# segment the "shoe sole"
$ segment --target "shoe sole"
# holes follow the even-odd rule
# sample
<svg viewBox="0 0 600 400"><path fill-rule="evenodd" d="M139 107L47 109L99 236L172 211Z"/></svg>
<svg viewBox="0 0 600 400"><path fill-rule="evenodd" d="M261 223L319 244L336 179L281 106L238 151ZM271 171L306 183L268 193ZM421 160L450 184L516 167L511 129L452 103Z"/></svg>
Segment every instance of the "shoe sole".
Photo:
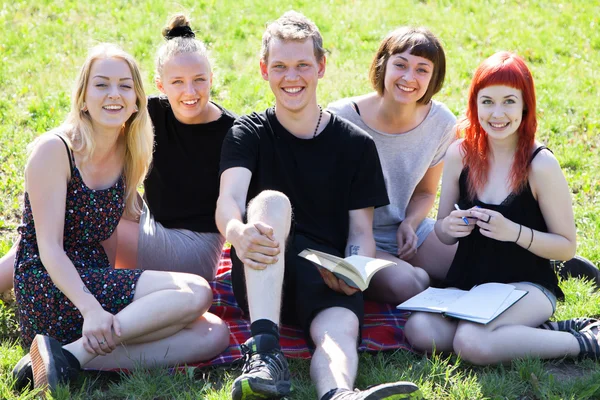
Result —
<svg viewBox="0 0 600 400"><path fill-rule="evenodd" d="M393 383L378 385L374 388L372 393L369 393L369 390L365 390L365 400L400 400L404 399L417 400L423 398L418 386L411 382L397 382Z"/></svg>
<svg viewBox="0 0 600 400"><path fill-rule="evenodd" d="M281 382L276 385L266 384L257 379L245 379L243 380L235 381L232 392L232 400L249 400L272 399L279 399L290 394L291 390L291 382Z"/></svg>
<svg viewBox="0 0 600 400"><path fill-rule="evenodd" d="M39 388L44 390L44 392L49 390L52 391L58 384L57 374L53 358L51 357L52 351L52 344L48 337L37 335L34 339L31 345L30 352L34 384L34 388Z"/></svg>

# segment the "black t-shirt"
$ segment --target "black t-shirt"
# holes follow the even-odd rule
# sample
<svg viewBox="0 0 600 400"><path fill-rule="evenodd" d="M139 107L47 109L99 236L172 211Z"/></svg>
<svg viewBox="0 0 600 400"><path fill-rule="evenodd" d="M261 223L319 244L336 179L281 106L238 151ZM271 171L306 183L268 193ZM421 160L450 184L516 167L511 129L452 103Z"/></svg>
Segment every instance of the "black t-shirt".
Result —
<svg viewBox="0 0 600 400"><path fill-rule="evenodd" d="M332 115L330 122L315 139L299 139L285 129L278 121L272 108L260 113L255 113L239 118L228 133L223 143L220 173L232 167L244 167L253 172L248 193L248 201L264 190L270 189L279 191L287 195L292 205L295 231L321 243L331 246L343 254L349 231L349 210L387 205L389 202L378 154L373 139L363 131L345 119Z"/></svg>
<svg viewBox="0 0 600 400"><path fill-rule="evenodd" d="M176 119L166 96L151 96L148 100L148 109L155 130L153 163L144 183L145 197L150 211L156 220L168 228L186 229L198 232L218 232L214 218L219 188L219 162L223 139L235 120L235 115L217 105L222 111L220 118L215 121L204 124L183 124Z"/></svg>

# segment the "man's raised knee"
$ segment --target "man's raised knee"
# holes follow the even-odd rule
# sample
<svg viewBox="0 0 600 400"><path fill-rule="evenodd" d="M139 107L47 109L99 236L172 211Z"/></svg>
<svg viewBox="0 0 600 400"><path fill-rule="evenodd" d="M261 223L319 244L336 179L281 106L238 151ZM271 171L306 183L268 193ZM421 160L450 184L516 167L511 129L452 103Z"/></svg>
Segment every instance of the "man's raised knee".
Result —
<svg viewBox="0 0 600 400"><path fill-rule="evenodd" d="M268 216L273 216L279 218L287 216L289 220L291 216L291 204L287 196L280 192L272 190L264 190L251 200L248 206L247 211L249 222L253 217Z"/></svg>

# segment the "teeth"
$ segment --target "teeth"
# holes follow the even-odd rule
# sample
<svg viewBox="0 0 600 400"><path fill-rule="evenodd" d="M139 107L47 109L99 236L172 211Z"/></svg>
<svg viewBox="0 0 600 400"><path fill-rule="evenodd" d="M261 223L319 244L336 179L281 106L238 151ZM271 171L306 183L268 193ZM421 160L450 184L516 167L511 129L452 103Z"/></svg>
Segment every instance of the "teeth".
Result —
<svg viewBox="0 0 600 400"><path fill-rule="evenodd" d="M502 128L508 126L509 123L490 123L491 126L495 128Z"/></svg>
<svg viewBox="0 0 600 400"><path fill-rule="evenodd" d="M405 86L399 85L396 86L401 90L405 92L412 92L416 90L415 88L410 88Z"/></svg>
<svg viewBox="0 0 600 400"><path fill-rule="evenodd" d="M288 93L296 93L303 89L301 88L297 87L299 88L283 88L284 91Z"/></svg>
<svg viewBox="0 0 600 400"><path fill-rule="evenodd" d="M197 100L191 100L187 101L183 101L181 102L187 105L193 105L197 103L199 101Z"/></svg>
<svg viewBox="0 0 600 400"><path fill-rule="evenodd" d="M118 105L107 105L102 107L105 109L110 110L119 110L123 108L122 106Z"/></svg>

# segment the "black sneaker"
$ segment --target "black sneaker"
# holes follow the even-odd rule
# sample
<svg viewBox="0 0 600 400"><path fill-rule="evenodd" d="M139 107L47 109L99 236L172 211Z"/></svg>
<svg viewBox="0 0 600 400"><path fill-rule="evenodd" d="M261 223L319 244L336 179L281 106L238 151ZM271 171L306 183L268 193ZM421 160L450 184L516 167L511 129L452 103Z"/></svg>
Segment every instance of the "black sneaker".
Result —
<svg viewBox="0 0 600 400"><path fill-rule="evenodd" d="M244 354L244 363L242 369L242 374L234 381L232 389L232 399L237 400L268 399L278 399L289 394L291 390L290 374L287 362L281 350L277 339L274 335L262 334L250 338L242 346L242 350Z"/></svg>
<svg viewBox="0 0 600 400"><path fill-rule="evenodd" d="M30 355L28 354L22 357L13 369L12 372L13 379L15 380L14 389L20 392L24 390L28 385L32 384L33 380L33 375Z"/></svg>
<svg viewBox="0 0 600 400"><path fill-rule="evenodd" d="M333 396L330 400L381 400L386 399L391 400L412 399L410 400L422 399L422 395L418 387L414 384L410 382L402 382L398 382L376 385L364 390L346 391L340 392Z"/></svg>
<svg viewBox="0 0 600 400"><path fill-rule="evenodd" d="M600 270L590 261L583 257L577 255L570 260L563 262L552 260L551 263L555 271L561 278L566 279L570 277L577 278L584 278L592 281L596 285L596 289L600 287Z"/></svg>
<svg viewBox="0 0 600 400"><path fill-rule="evenodd" d="M59 383L66 383L76 378L80 368L79 361L69 353L67 356L67 351L63 351L62 346L58 341L48 336L40 335L36 335L30 347L30 353L34 387L52 391L56 388Z"/></svg>

